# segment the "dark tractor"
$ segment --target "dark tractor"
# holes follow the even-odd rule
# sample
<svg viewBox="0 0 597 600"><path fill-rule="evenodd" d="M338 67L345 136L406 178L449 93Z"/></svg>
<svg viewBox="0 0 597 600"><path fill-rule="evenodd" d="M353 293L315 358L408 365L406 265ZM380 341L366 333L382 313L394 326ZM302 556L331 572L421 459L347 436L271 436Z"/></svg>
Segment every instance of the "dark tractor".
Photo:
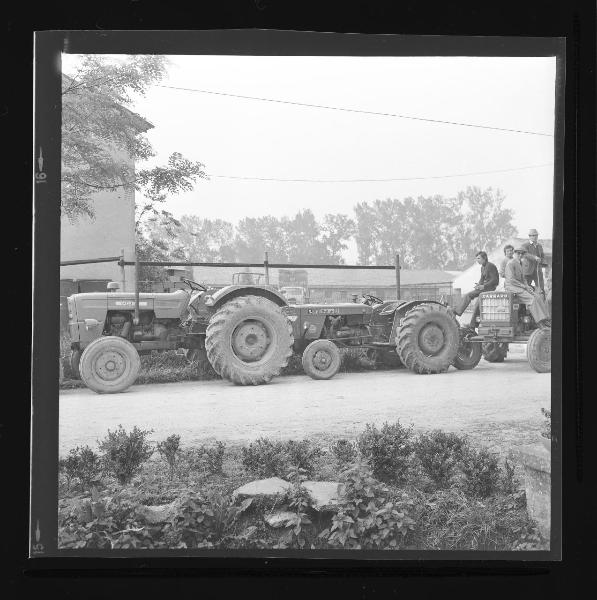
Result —
<svg viewBox="0 0 597 600"><path fill-rule="evenodd" d="M536 324L526 305L520 302L516 294L504 291L482 292L479 297L480 307L477 332L473 329L465 330L464 342L461 346L465 352L481 354L490 362L503 362L507 354L509 343L526 344L528 361L534 370L540 373L551 372L551 326L544 327Z"/></svg>
<svg viewBox="0 0 597 600"><path fill-rule="evenodd" d="M71 339L71 369L91 389L99 393L123 392L136 380L140 367L139 355L157 351L174 350L208 359L215 371L224 378L241 385L255 385L267 383L286 365L292 353L293 340L292 328L280 307L287 305L285 299L269 286L234 284L211 294L205 286L184 278L187 288L170 293L126 293L117 291L118 284L110 283L108 292L82 293L68 297L69 327Z"/></svg>
<svg viewBox="0 0 597 600"><path fill-rule="evenodd" d="M434 301L384 301L371 295L363 295L360 302L323 305L314 304L292 305L283 309L292 324L295 352L302 355L303 368L313 379L328 379L334 376L339 370L343 353L357 353L372 363L380 359L384 364L396 366L402 364L415 373L424 374L444 373L452 365L459 369L471 368L460 347L462 338L457 321L447 305ZM464 352L469 352L469 348L465 343Z"/></svg>
<svg viewBox="0 0 597 600"><path fill-rule="evenodd" d="M109 292L83 293L68 297L69 326L71 338L71 368L89 388L99 393L123 392L136 380L140 367L140 355L155 351L176 350L200 360L207 360L221 377L240 385L266 384L285 367L293 351L301 354L305 372L315 379L329 379L339 370L342 352L357 351L363 359L373 363L378 359L395 366L401 363L416 373L443 373L452 365L459 369L471 368L461 350L461 346L468 352L469 346L461 344L462 336L454 316L446 305L432 301L384 302L373 296L364 296L361 303L288 305L284 297L271 286L234 284L212 293L204 286L188 279L182 279L188 288L169 293L121 293L116 283L109 283Z"/></svg>

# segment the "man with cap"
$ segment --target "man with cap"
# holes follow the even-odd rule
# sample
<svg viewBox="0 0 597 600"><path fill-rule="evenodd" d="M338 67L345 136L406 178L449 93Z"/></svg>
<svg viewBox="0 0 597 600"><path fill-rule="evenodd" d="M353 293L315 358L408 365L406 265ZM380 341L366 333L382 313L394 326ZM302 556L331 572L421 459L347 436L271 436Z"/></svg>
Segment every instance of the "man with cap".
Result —
<svg viewBox="0 0 597 600"><path fill-rule="evenodd" d="M515 256L507 263L505 270L505 283L504 287L506 291L515 293L521 302L527 305L536 323L540 326L550 326L550 312L541 293L534 291L523 275L522 260L527 250L522 246L515 248L514 252Z"/></svg>
<svg viewBox="0 0 597 600"><path fill-rule="evenodd" d="M529 285L534 285L536 289L543 291L544 287L542 267L546 266L543 248L538 241L538 231L535 229L530 229L528 233L529 241L523 243L522 246L526 252L522 260L522 266L525 279Z"/></svg>

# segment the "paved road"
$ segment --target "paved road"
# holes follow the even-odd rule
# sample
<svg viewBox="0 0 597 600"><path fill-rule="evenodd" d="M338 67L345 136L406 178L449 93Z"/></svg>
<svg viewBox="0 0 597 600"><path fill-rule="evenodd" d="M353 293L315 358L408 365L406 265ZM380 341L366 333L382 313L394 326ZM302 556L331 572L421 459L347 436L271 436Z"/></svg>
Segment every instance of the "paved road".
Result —
<svg viewBox="0 0 597 600"><path fill-rule="evenodd" d="M537 374L528 365L525 355L512 353L504 364L491 364L482 360L473 371L458 371L452 368L445 374L422 376L405 370L341 373L330 381L315 381L304 375L276 378L268 385L253 387L239 387L223 381L187 382L132 386L125 394L99 395L87 389L62 390L60 394L60 450L61 456L74 446L87 444L94 448L97 440L120 424L129 429L134 426L155 431L150 439L161 440L173 433L180 434L182 445L192 445L215 439L230 442L244 442L263 436L300 439L306 436L327 437L354 437L369 423L393 422L397 419L418 429L438 428L468 434L479 441L502 451L513 445L532 442L542 424L541 407L549 407L551 378L548 374Z"/></svg>

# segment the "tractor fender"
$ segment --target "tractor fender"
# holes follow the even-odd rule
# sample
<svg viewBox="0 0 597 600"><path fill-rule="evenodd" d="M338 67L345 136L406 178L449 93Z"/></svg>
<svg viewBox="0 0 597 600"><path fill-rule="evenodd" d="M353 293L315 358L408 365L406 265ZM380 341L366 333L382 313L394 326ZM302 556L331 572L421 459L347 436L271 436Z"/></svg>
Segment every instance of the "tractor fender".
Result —
<svg viewBox="0 0 597 600"><path fill-rule="evenodd" d="M284 297L272 289L258 286L232 285L223 288L211 295L211 301L206 301L206 304L214 309L218 308L223 304L236 297L243 296L259 296L270 300L280 307L288 305Z"/></svg>

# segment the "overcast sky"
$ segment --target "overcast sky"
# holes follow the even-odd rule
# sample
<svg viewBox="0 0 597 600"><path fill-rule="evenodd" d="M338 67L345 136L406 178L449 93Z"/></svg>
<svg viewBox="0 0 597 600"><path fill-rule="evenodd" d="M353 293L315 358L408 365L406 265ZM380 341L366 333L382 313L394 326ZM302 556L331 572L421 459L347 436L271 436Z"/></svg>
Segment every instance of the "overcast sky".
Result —
<svg viewBox="0 0 597 600"><path fill-rule="evenodd" d="M171 198L166 207L176 215L189 214L235 222L246 216L290 215L309 207L319 219L327 213L351 213L357 201L437 195L451 196L471 185L501 189L506 197L505 206L515 211L514 223L523 237L534 226L544 238L552 237L553 189L553 137L507 132L344 111L315 108L154 87L131 108L155 125L147 134L157 154L152 164L164 163L173 151L203 163L211 180L199 182L194 191ZM314 57L170 56L168 75L161 85L353 109L554 134L555 58L415 57ZM276 182L229 179L217 176L318 180L426 178L409 181L331 183ZM509 172L449 177L440 176L544 166ZM77 57L64 55L65 72ZM346 255L348 262L356 262L354 247Z"/></svg>

